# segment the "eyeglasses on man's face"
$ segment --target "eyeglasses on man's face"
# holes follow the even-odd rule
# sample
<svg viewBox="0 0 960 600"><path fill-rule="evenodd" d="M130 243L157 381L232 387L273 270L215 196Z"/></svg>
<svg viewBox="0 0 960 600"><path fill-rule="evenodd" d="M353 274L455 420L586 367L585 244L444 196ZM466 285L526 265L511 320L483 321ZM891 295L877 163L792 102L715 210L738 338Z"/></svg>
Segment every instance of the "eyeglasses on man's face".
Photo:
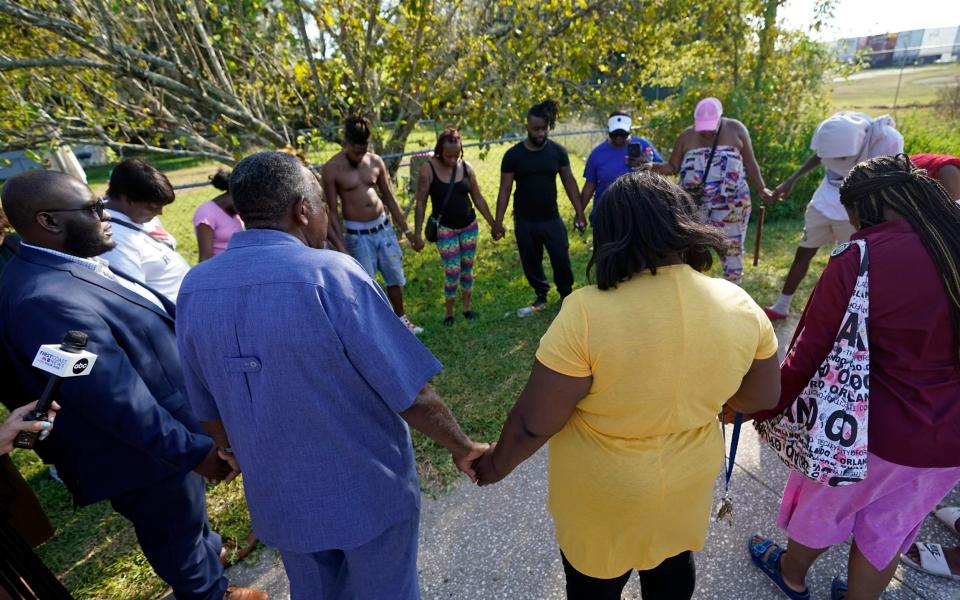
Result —
<svg viewBox="0 0 960 600"><path fill-rule="evenodd" d="M96 216L97 218L102 219L104 215L104 209L108 202L106 198L99 198L94 202L78 208L66 209L52 209L37 211L39 213L76 212L87 211Z"/></svg>

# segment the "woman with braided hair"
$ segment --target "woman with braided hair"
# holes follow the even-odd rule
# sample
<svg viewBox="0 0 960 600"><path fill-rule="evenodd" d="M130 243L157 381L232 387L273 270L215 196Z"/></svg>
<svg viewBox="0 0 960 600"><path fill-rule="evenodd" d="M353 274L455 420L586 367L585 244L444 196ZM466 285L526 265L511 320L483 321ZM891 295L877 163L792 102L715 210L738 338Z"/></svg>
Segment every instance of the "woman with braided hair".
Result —
<svg viewBox="0 0 960 600"><path fill-rule="evenodd" d="M435 242L441 257L445 278L443 291L446 311L444 326L452 326L454 322L454 305L459 285L464 319L471 320L478 318L478 313L472 310L471 305L474 276L474 267L479 229L474 205L491 228L491 235L494 240L502 239L504 232L498 228L480 188L474 169L463 157L463 148L460 132L454 128L447 128L439 136L432 156L421 166L417 185L414 234L415 249L424 247L421 233L424 227L428 195L431 201L431 213L429 217L436 226Z"/></svg>
<svg viewBox="0 0 960 600"><path fill-rule="evenodd" d="M790 598L809 599L804 576L817 558L830 547L853 537L847 582L835 578L831 598L857 600L879 598L895 572L900 553L909 550L926 514L960 481L960 327L960 208L939 184L902 155L872 158L855 166L841 184L840 199L856 232L851 239L865 241L869 260L869 315L870 381L867 477L863 481L840 487L824 486L791 471L776 523L790 536L786 551L757 535L750 540L750 552L757 566ZM751 416L757 420L769 419L785 410L800 394L830 352L856 282L861 255L855 243L838 246L810 298L781 371L781 399L776 409Z"/></svg>

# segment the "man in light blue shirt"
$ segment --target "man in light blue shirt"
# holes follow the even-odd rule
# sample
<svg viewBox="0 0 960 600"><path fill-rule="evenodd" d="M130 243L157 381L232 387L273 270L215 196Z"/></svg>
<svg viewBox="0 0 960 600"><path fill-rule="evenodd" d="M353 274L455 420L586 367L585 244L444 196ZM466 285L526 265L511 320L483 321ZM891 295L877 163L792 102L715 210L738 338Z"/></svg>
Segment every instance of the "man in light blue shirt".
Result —
<svg viewBox="0 0 960 600"><path fill-rule="evenodd" d="M349 598L418 599L416 567L419 489L407 422L451 451L458 467L473 477L471 464L487 446L470 441L428 382L442 366L395 315L381 289L352 257L322 248L328 219L318 180L295 157L276 151L247 156L232 172L230 187L236 208L249 230L235 234L224 253L195 267L185 279L178 299L177 335L190 400L198 416L244 476L244 485L253 526L259 538L281 551L294 599Z"/></svg>

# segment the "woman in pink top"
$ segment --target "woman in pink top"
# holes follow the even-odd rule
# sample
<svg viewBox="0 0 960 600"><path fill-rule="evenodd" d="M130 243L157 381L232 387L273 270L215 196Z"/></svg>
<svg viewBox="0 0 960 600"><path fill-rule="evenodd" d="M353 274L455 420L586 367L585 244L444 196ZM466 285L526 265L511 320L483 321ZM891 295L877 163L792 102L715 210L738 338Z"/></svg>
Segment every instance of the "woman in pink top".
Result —
<svg viewBox="0 0 960 600"><path fill-rule="evenodd" d="M757 535L750 542L750 553L757 566L778 585L787 597L802 600L811 597L804 579L809 568L825 550L852 537L847 581L834 580L832 599L871 600L881 597L897 566L899 554L909 549L925 516L960 480L960 324L960 207L949 198L943 188L902 155L875 157L854 167L841 184L840 199L857 231L851 238L865 240L869 259L869 308L870 382L867 477L863 481L840 487L824 486L791 471L776 523L790 536L786 551ZM781 369L781 401L775 410L751 416L765 421L788 407L806 386L831 349L856 281L860 257L856 244L834 252L810 299Z"/></svg>
<svg viewBox="0 0 960 600"><path fill-rule="evenodd" d="M232 235L236 232L244 230L244 224L235 210L232 198L229 192L229 173L221 169L211 178L211 183L215 188L224 192L218 196L202 204L196 209L193 221L198 242L199 254L199 261L203 261L213 257L225 250Z"/></svg>

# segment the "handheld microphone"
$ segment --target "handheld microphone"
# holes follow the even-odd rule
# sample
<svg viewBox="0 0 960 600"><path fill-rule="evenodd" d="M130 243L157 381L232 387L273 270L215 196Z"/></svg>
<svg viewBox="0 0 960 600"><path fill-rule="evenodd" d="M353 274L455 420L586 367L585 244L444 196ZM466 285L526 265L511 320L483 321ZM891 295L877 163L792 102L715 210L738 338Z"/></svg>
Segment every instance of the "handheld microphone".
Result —
<svg viewBox="0 0 960 600"><path fill-rule="evenodd" d="M88 339L87 334L79 331L68 331L60 344L46 344L41 346L31 365L52 374L34 410L23 417L24 421L47 420L47 413L58 392L63 378L68 377L83 376L89 374L97 358L96 355L85 350ZM40 432L36 431L21 431L14 440L14 447L30 449L34 447Z"/></svg>

